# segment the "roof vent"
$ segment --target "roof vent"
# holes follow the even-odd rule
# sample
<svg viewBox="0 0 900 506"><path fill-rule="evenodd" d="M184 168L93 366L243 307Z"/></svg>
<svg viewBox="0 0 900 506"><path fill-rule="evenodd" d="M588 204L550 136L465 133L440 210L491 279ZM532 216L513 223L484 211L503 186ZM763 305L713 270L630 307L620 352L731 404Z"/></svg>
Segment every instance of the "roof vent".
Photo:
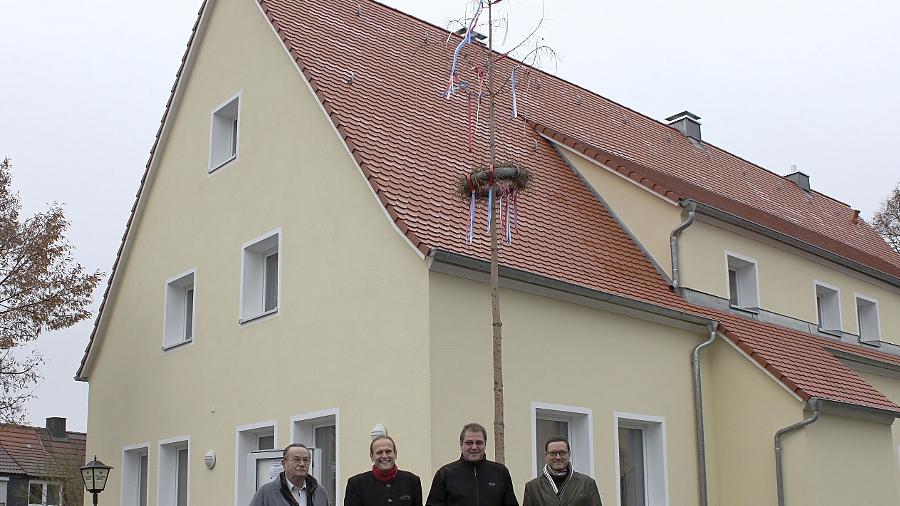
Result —
<svg viewBox="0 0 900 506"><path fill-rule="evenodd" d="M685 136L696 140L701 141L700 117L688 111L683 111L680 113L666 118L668 125L676 129Z"/></svg>
<svg viewBox="0 0 900 506"><path fill-rule="evenodd" d="M792 182L800 188L807 192L811 191L810 183L810 179L808 175L802 172L798 171L796 165L791 166L793 172L785 176L784 177Z"/></svg>
<svg viewBox="0 0 900 506"><path fill-rule="evenodd" d="M46 419L46 428L50 434L52 439L67 439L66 418L62 417L50 417Z"/></svg>

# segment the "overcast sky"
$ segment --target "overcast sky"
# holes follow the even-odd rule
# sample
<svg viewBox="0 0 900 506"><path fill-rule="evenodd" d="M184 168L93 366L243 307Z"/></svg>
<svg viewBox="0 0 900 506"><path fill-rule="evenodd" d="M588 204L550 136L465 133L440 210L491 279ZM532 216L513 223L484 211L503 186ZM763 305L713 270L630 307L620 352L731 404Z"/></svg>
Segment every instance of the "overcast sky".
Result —
<svg viewBox="0 0 900 506"><path fill-rule="evenodd" d="M559 61L543 68L658 120L686 109L702 116L703 139L782 175L794 164L811 176L812 187L851 205L868 218L900 178L900 29L900 2L873 2L765 0L738 2L707 0L658 1L504 0L496 7L509 19L508 47L544 17L539 36L558 53ZM62 202L72 225L68 236L76 246L78 260L90 270L110 271L153 139L200 2L196 0L156 0L149 2L101 0L47 0L39 2L0 1L0 155L13 159L13 184L20 193L26 216L45 208L48 202ZM86 430L88 385L72 380L94 321L41 337L36 346L46 357L45 378L28 407L30 423L42 426L47 416L67 416L70 429ZM385 3L441 26L464 15L470 0L390 0ZM103 288L95 294L97 308Z"/></svg>

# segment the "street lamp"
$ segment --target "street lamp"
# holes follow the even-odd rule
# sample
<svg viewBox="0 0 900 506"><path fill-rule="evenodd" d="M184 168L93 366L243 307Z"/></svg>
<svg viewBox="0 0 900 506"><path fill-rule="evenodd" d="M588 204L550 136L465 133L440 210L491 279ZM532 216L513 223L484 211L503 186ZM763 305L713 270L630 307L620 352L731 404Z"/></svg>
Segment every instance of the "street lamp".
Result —
<svg viewBox="0 0 900 506"><path fill-rule="evenodd" d="M109 473L112 467L108 466L97 460L95 454L94 460L86 464L80 468L86 491L93 495L93 505L96 506L98 500L97 495L104 490Z"/></svg>

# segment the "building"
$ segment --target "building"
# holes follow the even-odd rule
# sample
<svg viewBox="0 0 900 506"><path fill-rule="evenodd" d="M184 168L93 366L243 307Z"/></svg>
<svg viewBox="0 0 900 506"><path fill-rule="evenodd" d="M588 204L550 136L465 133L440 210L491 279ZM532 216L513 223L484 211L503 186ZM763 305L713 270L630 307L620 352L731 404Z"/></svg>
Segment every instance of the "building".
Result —
<svg viewBox="0 0 900 506"><path fill-rule="evenodd" d="M33 505L56 506L78 506L82 504L84 486L79 469L85 462L85 433L66 431L66 418L52 417L46 419L46 427L34 427L22 425L0 425L0 506L28 506Z"/></svg>
<svg viewBox="0 0 900 506"><path fill-rule="evenodd" d="M493 410L484 204L476 212L480 229L469 244L469 204L457 195L458 178L484 163L486 129L470 127L465 93L445 99L450 63L446 31L372 1L207 0L199 15L152 152L77 379L90 382L89 451L106 461L120 461L106 490L124 505L246 504L256 484L254 452L301 441L319 448L321 480L338 505L346 478L369 467L367 448L372 426L381 423L398 439L399 464L428 480L436 468L458 456L455 438L463 422L491 422ZM698 118L687 112L661 123L541 71L521 66L515 119L510 94L499 96L500 157L532 170L533 187L519 196L512 243L501 247L507 462L518 489L537 472L542 439L556 432L571 437L574 467L596 477L606 505L777 504L779 475L787 505L897 504L900 499L900 347L900 259L850 207L816 191L802 173L780 176L702 140ZM462 52L462 78L474 82L473 62L482 61L484 49L473 43ZM791 426L781 439L782 472L777 472L773 438ZM497 72L508 77L517 62L500 58Z"/></svg>

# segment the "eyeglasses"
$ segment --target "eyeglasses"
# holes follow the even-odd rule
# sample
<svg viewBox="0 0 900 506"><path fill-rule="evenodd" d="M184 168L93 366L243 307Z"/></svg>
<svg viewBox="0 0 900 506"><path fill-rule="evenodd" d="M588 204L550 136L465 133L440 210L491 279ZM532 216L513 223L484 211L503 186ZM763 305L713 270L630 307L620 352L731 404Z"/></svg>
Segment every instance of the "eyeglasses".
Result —
<svg viewBox="0 0 900 506"><path fill-rule="evenodd" d="M293 458L286 459L286 461L295 464L295 465L301 463L310 463L311 459L308 457L301 458L299 457L291 457Z"/></svg>
<svg viewBox="0 0 900 506"><path fill-rule="evenodd" d="M569 451L548 451L544 453L546 454L546 455L552 458L560 457L565 458L569 457L570 453Z"/></svg>

